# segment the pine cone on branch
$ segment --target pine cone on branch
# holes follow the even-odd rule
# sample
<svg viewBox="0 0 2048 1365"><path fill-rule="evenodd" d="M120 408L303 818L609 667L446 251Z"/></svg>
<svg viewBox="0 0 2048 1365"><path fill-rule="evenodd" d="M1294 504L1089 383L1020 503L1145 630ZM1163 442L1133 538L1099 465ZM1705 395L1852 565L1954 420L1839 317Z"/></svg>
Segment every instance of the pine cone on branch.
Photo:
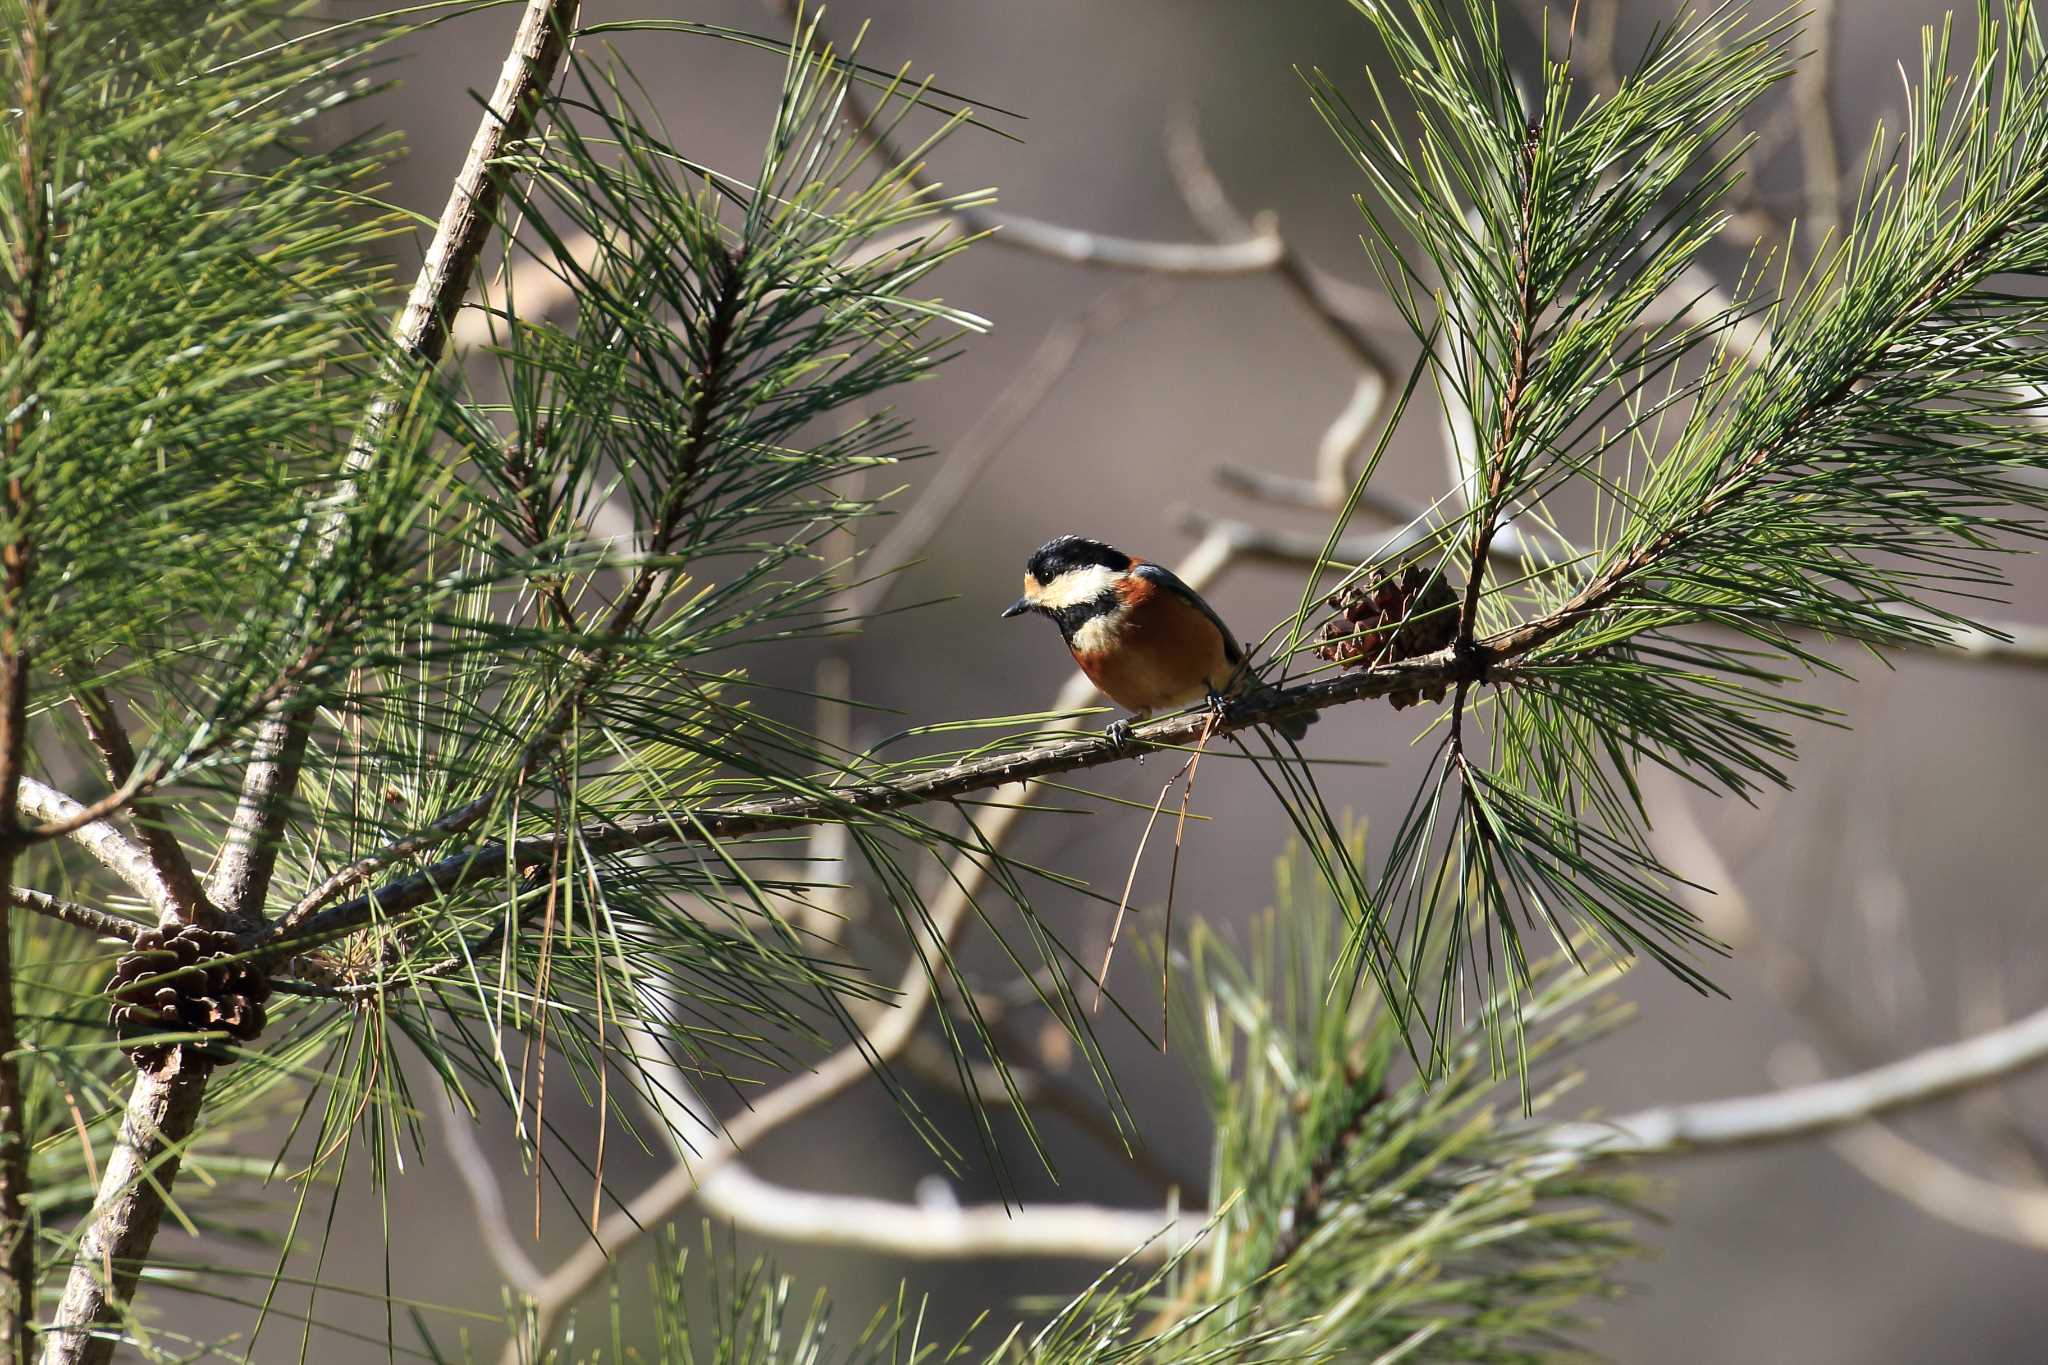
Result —
<svg viewBox="0 0 2048 1365"><path fill-rule="evenodd" d="M241 948L233 932L190 925L144 930L117 963L106 992L113 1001L109 1019L138 1068L160 1068L178 1046L213 1064L231 1063L235 1055L221 1043L158 1043L150 1038L172 1032L218 1032L237 1042L252 1043L263 1031L270 988L268 980L245 961L234 960Z"/></svg>
<svg viewBox="0 0 2048 1365"><path fill-rule="evenodd" d="M1329 595L1325 603L1334 613L1321 632L1315 654L1344 668L1361 668L1423 656L1447 648L1457 636L1457 595L1443 575L1433 575L1420 564L1410 564L1397 577L1390 573L1374 582L1358 581ZM1393 692L1388 698L1397 710L1421 700L1442 701L1444 687Z"/></svg>

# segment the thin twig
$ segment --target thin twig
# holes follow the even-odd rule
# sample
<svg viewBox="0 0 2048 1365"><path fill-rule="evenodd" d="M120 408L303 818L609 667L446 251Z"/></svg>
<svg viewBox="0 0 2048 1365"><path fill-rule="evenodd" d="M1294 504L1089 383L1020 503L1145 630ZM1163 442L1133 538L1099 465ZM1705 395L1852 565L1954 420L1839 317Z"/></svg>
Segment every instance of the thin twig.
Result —
<svg viewBox="0 0 2048 1365"><path fill-rule="evenodd" d="M567 834L537 835L508 844L495 840L467 847L417 872L311 915L269 940L268 953L283 953L425 905L453 891L502 877L509 866L525 869L546 864L557 846L571 839L590 852L601 854L798 829L823 820L859 820L1051 775L1123 762L1149 748L1191 744L1210 722L1205 710L1159 718L1134 728L1130 745L1099 736L1066 740L951 763L894 780L872 779L799 795L692 812L687 825L665 815L619 820ZM1358 701L1451 686L1460 681L1510 683L1520 675L1512 661L1520 652L1499 651L1456 661L1447 650L1233 701L1214 731L1219 736ZM1521 628L1526 639L1544 644L1563 624L1550 631Z"/></svg>
<svg viewBox="0 0 2048 1365"><path fill-rule="evenodd" d="M9 902L13 905L101 936L133 943L145 926L98 909L56 897L41 891L13 885L7 892Z"/></svg>
<svg viewBox="0 0 2048 1365"><path fill-rule="evenodd" d="M1858 1128L1873 1119L2002 1081L2048 1061L2048 1010L2011 1025L1839 1079L1749 1097L1653 1108L1607 1121L1553 1125L1543 1131L1550 1164L1603 1159L1680 1156L1793 1140ZM1137 1233L1123 1249L1136 1248L1147 1232L1137 1224L1160 1214L1091 1210L1081 1224L1046 1221L1008 1238L975 1220L963 1225L901 1205L785 1190L746 1176L706 1198L743 1227L792 1240L856 1246L903 1255L920 1254L905 1243L916 1234L953 1237L944 1254L1071 1254L1110 1259L1122 1253L1097 1244L1110 1215L1138 1220L1122 1230ZM739 1151L866 1073L866 1064L848 1048L825 1063L837 1083L820 1095L815 1073L792 1081L722 1129L724 1134L663 1179L671 1197L632 1206L655 1221L670 1216L690 1194L724 1176ZM547 1278L536 1303L548 1305L542 1337L514 1344L524 1350L545 1337L569 1302L605 1270L605 1257L584 1252L573 1258L589 1272L575 1281L560 1267ZM887 1015L871 1038L897 1045L897 1034L883 1031L901 1015ZM1174 1224L1185 1237L1207 1220L1184 1214ZM623 1232L616 1214L602 1232ZM911 989L908 1003L919 1010L921 991ZM509 1346L504 1361L524 1360Z"/></svg>
<svg viewBox="0 0 2048 1365"><path fill-rule="evenodd" d="M1112 923L1101 968L1098 974L1092 1011L1099 1014L1113 958L1145 849L1171 790L1193 761L1192 757L1162 785L1157 799L1153 805L1132 857L1124 887Z"/></svg>
<svg viewBox="0 0 2048 1365"><path fill-rule="evenodd" d="M136 836L171 903L159 913L168 922L199 923L215 914L184 850L155 801L147 796L137 796L128 803L127 814ZM111 785L119 791L135 778L137 757L111 697L99 687L83 686L73 690L73 703L92 743L101 754Z"/></svg>
<svg viewBox="0 0 2048 1365"><path fill-rule="evenodd" d="M78 824L69 838L134 892L148 901L159 917L176 911L177 901L151 861L145 849L124 835L109 819ZM22 814L45 823L71 821L86 808L80 801L37 779L24 776L19 783L16 806Z"/></svg>

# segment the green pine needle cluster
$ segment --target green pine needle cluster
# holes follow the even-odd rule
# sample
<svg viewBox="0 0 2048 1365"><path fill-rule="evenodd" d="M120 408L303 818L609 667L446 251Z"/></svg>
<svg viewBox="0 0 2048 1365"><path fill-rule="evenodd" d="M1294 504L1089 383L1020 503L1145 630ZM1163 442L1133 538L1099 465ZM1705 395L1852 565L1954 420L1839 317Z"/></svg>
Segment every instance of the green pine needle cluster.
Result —
<svg viewBox="0 0 2048 1365"><path fill-rule="evenodd" d="M1425 1360L1529 1363L1578 1358L1588 1303L1614 1295L1616 1266L1636 1251L1628 1212L1640 1193L1636 1182L1545 1147L1543 1124L1526 1122L1515 1087L1494 1080L1485 1030L1473 1026L1453 1042L1451 1071L1431 1082L1405 1065L1404 1027L1394 1010L1333 1002L1325 986L1343 944L1343 924L1327 891L1290 858L1280 862L1277 905L1259 919L1242 954L1200 924L1176 994L1217 1135L1209 1192L1215 1213L1200 1239L1156 1271L1118 1266L1048 1316L981 1343L985 1320L957 1339L933 1341L917 1305L887 1304L855 1335L830 1334L826 1300L796 1301L790 1280L759 1266L709 1287L686 1280L672 1245L657 1261L648 1284L664 1359L746 1360L768 1365L905 1361L1024 1365L1208 1365L1222 1361ZM1619 1024L1627 1010L1602 996L1614 973L1586 975L1555 961L1539 967L1539 986L1518 1006L1534 1064L1547 1076L1537 1107L1555 1104L1576 1079L1565 1062L1572 1050ZM555 1358L562 1364L635 1359L615 1328L623 1279L614 1281L613 1336L607 1343L589 1312Z"/></svg>
<svg viewBox="0 0 2048 1365"><path fill-rule="evenodd" d="M1856 209L1839 239L1815 244L1809 271L1753 254L1731 302L1651 311L1725 244L1726 206L1745 147L1740 118L1793 69L1796 20L1726 3L1660 28L1610 97L1591 95L1564 59L1526 78L1509 66L1496 7L1481 0L1358 1L1399 79L1359 108L1317 72L1311 96L1368 180L1366 249L1418 339L1463 472L1430 570L1465 593L1453 658L1468 671L1440 722L1435 764L1373 879L1339 878L1356 908L1347 973L1367 974L1406 1005L1436 1055L1466 1012L1531 983L1526 932L1618 959L1646 955L1705 991L1700 955L1719 950L1676 896L1677 880L1651 850L1637 772L1653 764L1720 794L1786 784L1794 725L1826 717L1785 690L1803 674L1843 667L1826 645L1844 639L1874 650L1946 640L1999 584L1996 560L2040 536L2048 479L2036 408L2048 373L2048 312L2029 283L2048 274L2048 83L2040 16L2031 2L1980 8L1974 49L1930 32L1903 130L1875 137ZM1534 549L1516 570L1501 566L1492 541L1510 523Z"/></svg>

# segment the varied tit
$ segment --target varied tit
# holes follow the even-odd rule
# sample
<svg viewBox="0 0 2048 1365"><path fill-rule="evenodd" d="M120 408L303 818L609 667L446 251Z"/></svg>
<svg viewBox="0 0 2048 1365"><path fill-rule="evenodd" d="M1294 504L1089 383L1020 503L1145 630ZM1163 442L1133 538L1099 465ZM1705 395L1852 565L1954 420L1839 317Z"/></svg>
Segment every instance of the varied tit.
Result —
<svg viewBox="0 0 2048 1365"><path fill-rule="evenodd" d="M1024 595L1001 614L1006 618L1032 611L1055 621L1077 665L1101 692L1141 721L1156 713L1243 692L1252 681L1242 648L1218 615L1196 591L1164 567L1125 554L1098 541L1068 534L1050 541L1031 555L1024 578ZM1301 739L1313 715L1277 721L1275 728L1291 739ZM1130 720L1111 726L1112 737L1128 738Z"/></svg>

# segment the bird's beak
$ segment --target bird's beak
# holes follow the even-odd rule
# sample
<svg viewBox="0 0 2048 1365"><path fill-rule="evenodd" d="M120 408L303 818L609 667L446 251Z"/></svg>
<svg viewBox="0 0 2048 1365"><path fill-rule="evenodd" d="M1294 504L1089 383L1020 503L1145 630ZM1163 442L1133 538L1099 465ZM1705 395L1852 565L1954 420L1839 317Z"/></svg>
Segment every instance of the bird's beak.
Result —
<svg viewBox="0 0 2048 1365"><path fill-rule="evenodd" d="M1033 608L1033 603L1027 598L1020 598L1001 613L1001 618L1006 619L1014 617L1029 611Z"/></svg>

